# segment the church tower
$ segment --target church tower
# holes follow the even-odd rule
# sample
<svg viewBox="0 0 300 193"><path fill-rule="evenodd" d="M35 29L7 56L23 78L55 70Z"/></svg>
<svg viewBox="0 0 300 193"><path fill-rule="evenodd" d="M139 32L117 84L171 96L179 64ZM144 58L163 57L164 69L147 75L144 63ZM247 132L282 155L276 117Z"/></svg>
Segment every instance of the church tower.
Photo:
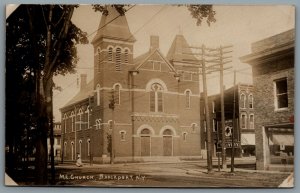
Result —
<svg viewBox="0 0 300 193"><path fill-rule="evenodd" d="M125 104L120 104L121 96L127 96L125 91L128 86L128 72L133 66L133 46L135 39L130 31L127 20L125 15L121 15L112 5L107 5L108 14L102 14L101 20L98 28L97 33L91 42L94 48L94 110L93 115L98 122L101 123L101 141L103 150L102 155L104 157L109 154L107 151L107 143L108 145L106 134L109 133L109 128L112 117L111 109L109 109L109 105L112 95L112 90L114 90L115 100L116 105L114 113L119 114L122 109L131 109L125 107ZM126 120L120 120L120 118L116 117L115 122L123 122Z"/></svg>

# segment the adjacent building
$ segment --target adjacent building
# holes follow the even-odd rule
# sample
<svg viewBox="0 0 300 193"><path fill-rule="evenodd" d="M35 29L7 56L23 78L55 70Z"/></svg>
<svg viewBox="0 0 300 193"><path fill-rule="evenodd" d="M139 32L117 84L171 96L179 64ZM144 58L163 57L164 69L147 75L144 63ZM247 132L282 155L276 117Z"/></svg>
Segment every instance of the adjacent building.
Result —
<svg viewBox="0 0 300 193"><path fill-rule="evenodd" d="M133 57L135 39L130 30L125 16L119 16L116 10L110 7L108 15L103 15L100 22L99 29L92 42L94 49L94 67L94 79L87 83L87 75L81 74L80 92L61 109L62 117L62 156L64 160L75 160L78 153L84 160L92 160L101 164L109 161L112 150L115 156L115 161L163 159L177 159L190 156L201 157L200 114L199 70L191 51L183 35L177 35L174 40L166 57L161 52L159 48L159 36L150 36L149 51L137 57Z"/></svg>
<svg viewBox="0 0 300 193"><path fill-rule="evenodd" d="M61 124L60 122L57 122L53 123L54 128L53 129L54 145L53 144L54 156L54 160L57 161L61 161ZM50 159L50 151L51 147L50 143L50 139L49 136L47 140L48 149L49 161Z"/></svg>
<svg viewBox="0 0 300 193"><path fill-rule="evenodd" d="M254 104L256 108L254 109L255 117L256 155L257 163L256 162L257 169L265 170L274 169L278 169L282 170L293 169L294 153L294 88L295 84L294 67L295 32L296 30L292 29L282 33L259 41L252 44L252 53L241 58L242 61L251 65L253 70L253 78L255 102Z"/></svg>
<svg viewBox="0 0 300 193"><path fill-rule="evenodd" d="M236 86L224 90L224 101L225 123L225 137L226 155L230 157L232 149L232 135L234 132L234 140L235 156L239 157L244 156L255 156L255 128L254 119L255 121L254 112L254 103L253 86L246 84L237 84ZM213 156L216 156L216 152L221 152L222 135L221 118L221 99L220 94L208 96L209 103L210 123L212 130ZM202 142L201 146L203 150L207 148L206 126L205 113L204 105L201 105L201 132ZM235 114L236 127L233 133L233 106L234 100L236 103L236 110L235 108L236 116ZM201 100L203 104L203 96Z"/></svg>

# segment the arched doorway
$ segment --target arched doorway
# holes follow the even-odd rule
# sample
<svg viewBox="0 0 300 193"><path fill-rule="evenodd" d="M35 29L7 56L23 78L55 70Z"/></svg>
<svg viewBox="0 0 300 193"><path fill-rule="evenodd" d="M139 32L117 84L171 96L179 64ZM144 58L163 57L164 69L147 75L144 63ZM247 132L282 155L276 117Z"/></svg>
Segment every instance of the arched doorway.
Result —
<svg viewBox="0 0 300 193"><path fill-rule="evenodd" d="M166 156L173 156L173 134L172 130L168 129L166 129L165 131L164 129L163 136L163 155Z"/></svg>
<svg viewBox="0 0 300 193"><path fill-rule="evenodd" d="M143 128L140 134L141 140L141 156L151 156L151 136L150 138L151 133L149 129L147 128L144 129Z"/></svg>

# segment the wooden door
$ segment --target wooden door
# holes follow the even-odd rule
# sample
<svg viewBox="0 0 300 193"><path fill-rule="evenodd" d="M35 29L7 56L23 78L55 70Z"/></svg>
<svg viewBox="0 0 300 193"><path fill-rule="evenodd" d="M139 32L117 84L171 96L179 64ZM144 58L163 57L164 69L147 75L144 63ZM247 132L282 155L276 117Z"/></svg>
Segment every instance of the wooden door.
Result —
<svg viewBox="0 0 300 193"><path fill-rule="evenodd" d="M172 143L172 136L163 136L163 155L166 156L172 156L172 150L173 152Z"/></svg>
<svg viewBox="0 0 300 193"><path fill-rule="evenodd" d="M141 156L150 156L150 136L141 136Z"/></svg>

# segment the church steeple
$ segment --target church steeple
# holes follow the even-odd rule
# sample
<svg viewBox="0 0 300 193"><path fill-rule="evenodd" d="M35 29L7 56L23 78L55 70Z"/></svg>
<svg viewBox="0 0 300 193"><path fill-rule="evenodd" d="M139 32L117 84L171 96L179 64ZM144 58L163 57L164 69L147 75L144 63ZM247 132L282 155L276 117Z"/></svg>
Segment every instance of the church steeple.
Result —
<svg viewBox="0 0 300 193"><path fill-rule="evenodd" d="M100 22L96 36L92 39L92 44L97 44L97 43L100 39L105 38L124 41L129 42L134 42L135 38L134 37L130 31L127 20L125 16L126 15L120 15L120 13L112 6L107 6L108 14L108 15L103 14Z"/></svg>

